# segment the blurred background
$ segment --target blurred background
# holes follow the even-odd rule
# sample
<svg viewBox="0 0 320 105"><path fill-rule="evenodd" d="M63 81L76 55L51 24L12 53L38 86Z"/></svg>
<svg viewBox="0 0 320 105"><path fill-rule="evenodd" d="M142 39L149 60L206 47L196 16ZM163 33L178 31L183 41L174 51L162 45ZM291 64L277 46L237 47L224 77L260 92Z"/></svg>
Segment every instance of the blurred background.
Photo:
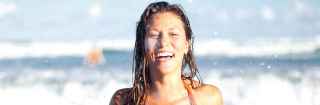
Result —
<svg viewBox="0 0 320 105"><path fill-rule="evenodd" d="M136 24L141 14L148 4L157 0L0 0L0 105L104 105L108 104L112 95L117 89L132 86L132 81L131 69L132 65L132 50L134 45ZM320 0L314 0L184 0L168 0L168 2L181 4L190 20L194 35L194 51L202 79L205 83L216 85L221 89L225 105L320 105Z"/></svg>

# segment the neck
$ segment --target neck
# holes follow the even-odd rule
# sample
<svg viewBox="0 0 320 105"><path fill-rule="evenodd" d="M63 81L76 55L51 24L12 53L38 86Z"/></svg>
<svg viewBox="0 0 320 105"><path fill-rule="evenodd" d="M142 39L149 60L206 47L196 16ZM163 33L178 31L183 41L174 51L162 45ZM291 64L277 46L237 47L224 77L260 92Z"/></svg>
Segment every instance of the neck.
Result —
<svg viewBox="0 0 320 105"><path fill-rule="evenodd" d="M171 73L163 75L158 75L161 73L151 74L151 88L150 95L156 97L160 99L166 99L169 95L172 100L175 96L177 98L185 95L186 93L186 92L183 81L181 77L181 75L180 71L178 69L179 72Z"/></svg>

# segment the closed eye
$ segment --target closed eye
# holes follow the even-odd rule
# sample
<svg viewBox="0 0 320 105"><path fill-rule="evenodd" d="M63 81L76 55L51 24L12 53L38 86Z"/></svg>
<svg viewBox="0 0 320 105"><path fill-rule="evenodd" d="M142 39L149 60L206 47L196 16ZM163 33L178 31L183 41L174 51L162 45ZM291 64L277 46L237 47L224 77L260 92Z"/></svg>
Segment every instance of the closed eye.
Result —
<svg viewBox="0 0 320 105"><path fill-rule="evenodd" d="M155 31L151 31L150 33L149 31L148 37L153 38L155 39L160 38L160 33Z"/></svg>
<svg viewBox="0 0 320 105"><path fill-rule="evenodd" d="M149 37L154 38L156 38L160 36L156 34L155 34L150 34Z"/></svg>
<svg viewBox="0 0 320 105"><path fill-rule="evenodd" d="M175 37L179 37L179 34L177 33L170 33L170 36Z"/></svg>

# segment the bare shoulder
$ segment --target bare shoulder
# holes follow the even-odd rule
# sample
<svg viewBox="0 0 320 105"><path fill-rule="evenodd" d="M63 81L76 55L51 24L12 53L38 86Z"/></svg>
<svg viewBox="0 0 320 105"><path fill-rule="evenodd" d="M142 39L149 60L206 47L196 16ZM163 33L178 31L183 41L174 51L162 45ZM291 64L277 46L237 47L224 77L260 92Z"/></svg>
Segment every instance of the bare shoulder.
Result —
<svg viewBox="0 0 320 105"><path fill-rule="evenodd" d="M209 103L210 105L214 104L212 105L223 105L223 101L221 93L219 88L213 85L207 84L202 84L201 86L193 90L201 96L198 97L202 97L200 98L205 100L202 100L206 102L204 103Z"/></svg>
<svg viewBox="0 0 320 105"><path fill-rule="evenodd" d="M195 90L202 93L206 93L210 94L214 96L218 96L221 95L219 88L213 85L208 84L204 84L202 85L198 88Z"/></svg>
<svg viewBox="0 0 320 105"><path fill-rule="evenodd" d="M131 90L131 88L122 88L124 89L120 89L116 91L113 95L111 100L110 101L109 105L123 105L126 100L126 96L127 98Z"/></svg>

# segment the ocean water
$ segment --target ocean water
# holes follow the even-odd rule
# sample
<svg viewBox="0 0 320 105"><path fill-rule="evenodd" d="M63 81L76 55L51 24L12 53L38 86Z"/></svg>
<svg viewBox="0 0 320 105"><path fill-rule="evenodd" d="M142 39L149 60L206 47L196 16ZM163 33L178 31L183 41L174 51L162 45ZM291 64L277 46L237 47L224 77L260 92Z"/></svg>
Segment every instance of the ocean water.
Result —
<svg viewBox="0 0 320 105"><path fill-rule="evenodd" d="M132 86L132 79L131 70L132 52L136 23L146 6L155 0L0 0L0 105L104 105L108 104L113 93L118 89ZM320 105L320 4L319 0L230 0L165 0L174 3L178 3L184 8L193 30L195 38L194 49L196 60L202 79L205 83L215 85L221 89L225 105ZM97 48L103 50L103 62L97 65L87 64L86 57L89 52Z"/></svg>
<svg viewBox="0 0 320 105"><path fill-rule="evenodd" d="M113 93L118 89L132 86L132 81L131 69L132 65L132 49L133 41L127 40L102 40L98 41L48 42L38 42L32 41L18 42L8 41L0 43L0 105L104 105L108 104ZM207 84L211 84L219 87L223 96L225 105L320 105L320 58L319 41L315 40L311 41L285 41L266 42L251 44L241 43L229 40L216 39L207 41L195 42L194 51L202 80ZM99 48L103 49L103 62L96 65L91 65L86 62L86 55L92 48Z"/></svg>

